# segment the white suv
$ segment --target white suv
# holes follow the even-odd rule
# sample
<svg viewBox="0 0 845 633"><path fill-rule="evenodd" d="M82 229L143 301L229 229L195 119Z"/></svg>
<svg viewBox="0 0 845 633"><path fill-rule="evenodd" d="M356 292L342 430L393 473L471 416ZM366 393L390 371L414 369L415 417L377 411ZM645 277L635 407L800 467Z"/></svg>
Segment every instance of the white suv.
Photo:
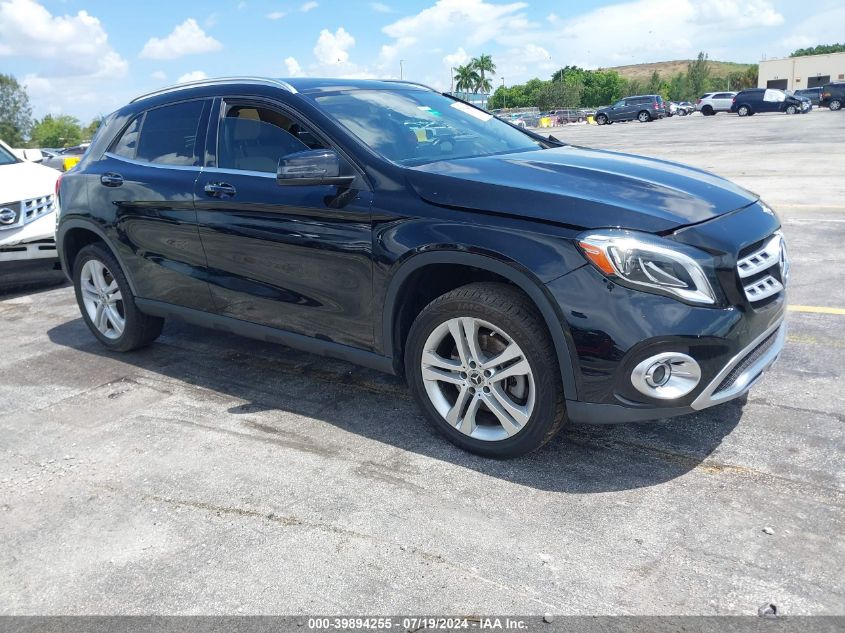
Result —
<svg viewBox="0 0 845 633"><path fill-rule="evenodd" d="M56 182L60 174L57 170L23 160L7 145L0 140L0 273L6 266L7 262L16 262L38 260L57 260L55 241L56 212L57 206L55 194Z"/></svg>
<svg viewBox="0 0 845 633"><path fill-rule="evenodd" d="M714 115L718 112L729 112L734 98L738 92L710 92L703 95L697 100L696 109L706 116Z"/></svg>

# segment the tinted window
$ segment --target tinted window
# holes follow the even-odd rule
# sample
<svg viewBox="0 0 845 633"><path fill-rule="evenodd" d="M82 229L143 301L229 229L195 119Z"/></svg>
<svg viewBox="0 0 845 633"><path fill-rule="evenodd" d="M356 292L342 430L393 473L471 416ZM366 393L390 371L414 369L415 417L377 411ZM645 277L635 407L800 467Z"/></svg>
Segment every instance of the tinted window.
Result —
<svg viewBox="0 0 845 633"><path fill-rule="evenodd" d="M729 93L718 93L714 95L713 96L714 99L723 99L730 98L733 96Z"/></svg>
<svg viewBox="0 0 845 633"><path fill-rule="evenodd" d="M220 124L218 147L218 166L223 168L275 173L280 158L296 152L326 147L309 130L281 112L267 108L235 105L230 107Z"/></svg>
<svg viewBox="0 0 845 633"><path fill-rule="evenodd" d="M143 116L139 116L134 119L115 143L113 144L112 153L130 159L134 159L137 147L138 133Z"/></svg>
<svg viewBox="0 0 845 633"><path fill-rule="evenodd" d="M196 165L196 143L199 123L204 103L200 101L192 101L158 108L148 111L144 118L136 155L137 159L161 164L178 165Z"/></svg>
<svg viewBox="0 0 845 633"><path fill-rule="evenodd" d="M0 146L0 165L4 165L8 164L17 163L18 161L17 157L10 152L6 150L3 146Z"/></svg>

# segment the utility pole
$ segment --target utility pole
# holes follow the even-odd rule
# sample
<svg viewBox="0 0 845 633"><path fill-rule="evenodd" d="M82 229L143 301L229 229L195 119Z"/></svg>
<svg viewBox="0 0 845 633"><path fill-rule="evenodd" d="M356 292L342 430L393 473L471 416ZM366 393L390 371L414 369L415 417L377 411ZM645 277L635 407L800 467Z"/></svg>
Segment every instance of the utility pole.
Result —
<svg viewBox="0 0 845 633"><path fill-rule="evenodd" d="M450 80L450 93L454 94L454 76L455 72L454 71L454 67L451 67Z"/></svg>
<svg viewBox="0 0 845 633"><path fill-rule="evenodd" d="M400 59L400 80L403 80L403 68L404 60L402 59Z"/></svg>
<svg viewBox="0 0 845 633"><path fill-rule="evenodd" d="M506 78L502 77L503 99L503 109L507 108L506 102L505 83L505 79Z"/></svg>

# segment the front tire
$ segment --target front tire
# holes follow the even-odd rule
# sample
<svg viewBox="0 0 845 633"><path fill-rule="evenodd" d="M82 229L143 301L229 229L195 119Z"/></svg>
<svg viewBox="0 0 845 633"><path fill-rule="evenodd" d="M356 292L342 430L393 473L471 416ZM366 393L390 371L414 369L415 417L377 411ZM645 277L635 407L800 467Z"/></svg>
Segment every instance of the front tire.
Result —
<svg viewBox="0 0 845 633"><path fill-rule="evenodd" d="M796 107L791 105L786 108L786 113L792 115L796 114L798 111Z"/></svg>
<svg viewBox="0 0 845 633"><path fill-rule="evenodd" d="M841 109L842 107L842 102L838 99L832 99L829 103L829 109L833 111L837 111Z"/></svg>
<svg viewBox="0 0 845 633"><path fill-rule="evenodd" d="M406 374L411 391L431 424L457 446L477 454L498 458L519 456L540 448L556 434L566 420L560 373L554 348L543 321L528 298L518 290L504 283L471 283L441 296L424 308L413 323L407 341L405 360Z"/></svg>
<svg viewBox="0 0 845 633"><path fill-rule="evenodd" d="M93 243L82 248L75 259L72 275L77 301L84 320L95 337L106 347L114 351L125 352L144 347L152 343L161 333L164 320L142 313L137 307L129 284L119 264L109 249L103 243Z"/></svg>
<svg viewBox="0 0 845 633"><path fill-rule="evenodd" d="M596 116L596 123L599 125L604 125L608 123L608 118L605 114L600 114Z"/></svg>

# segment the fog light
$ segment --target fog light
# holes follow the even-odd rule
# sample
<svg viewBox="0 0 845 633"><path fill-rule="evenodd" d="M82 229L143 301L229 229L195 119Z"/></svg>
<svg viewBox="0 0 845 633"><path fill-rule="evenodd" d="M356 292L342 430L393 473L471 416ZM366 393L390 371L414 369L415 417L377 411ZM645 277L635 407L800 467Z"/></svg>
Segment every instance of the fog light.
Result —
<svg viewBox="0 0 845 633"><path fill-rule="evenodd" d="M674 352L665 352L646 359L639 363L634 369L631 376L631 382L638 391L652 398L669 400L680 398L690 393L699 383L701 376L700 367L696 361L688 355Z"/></svg>

